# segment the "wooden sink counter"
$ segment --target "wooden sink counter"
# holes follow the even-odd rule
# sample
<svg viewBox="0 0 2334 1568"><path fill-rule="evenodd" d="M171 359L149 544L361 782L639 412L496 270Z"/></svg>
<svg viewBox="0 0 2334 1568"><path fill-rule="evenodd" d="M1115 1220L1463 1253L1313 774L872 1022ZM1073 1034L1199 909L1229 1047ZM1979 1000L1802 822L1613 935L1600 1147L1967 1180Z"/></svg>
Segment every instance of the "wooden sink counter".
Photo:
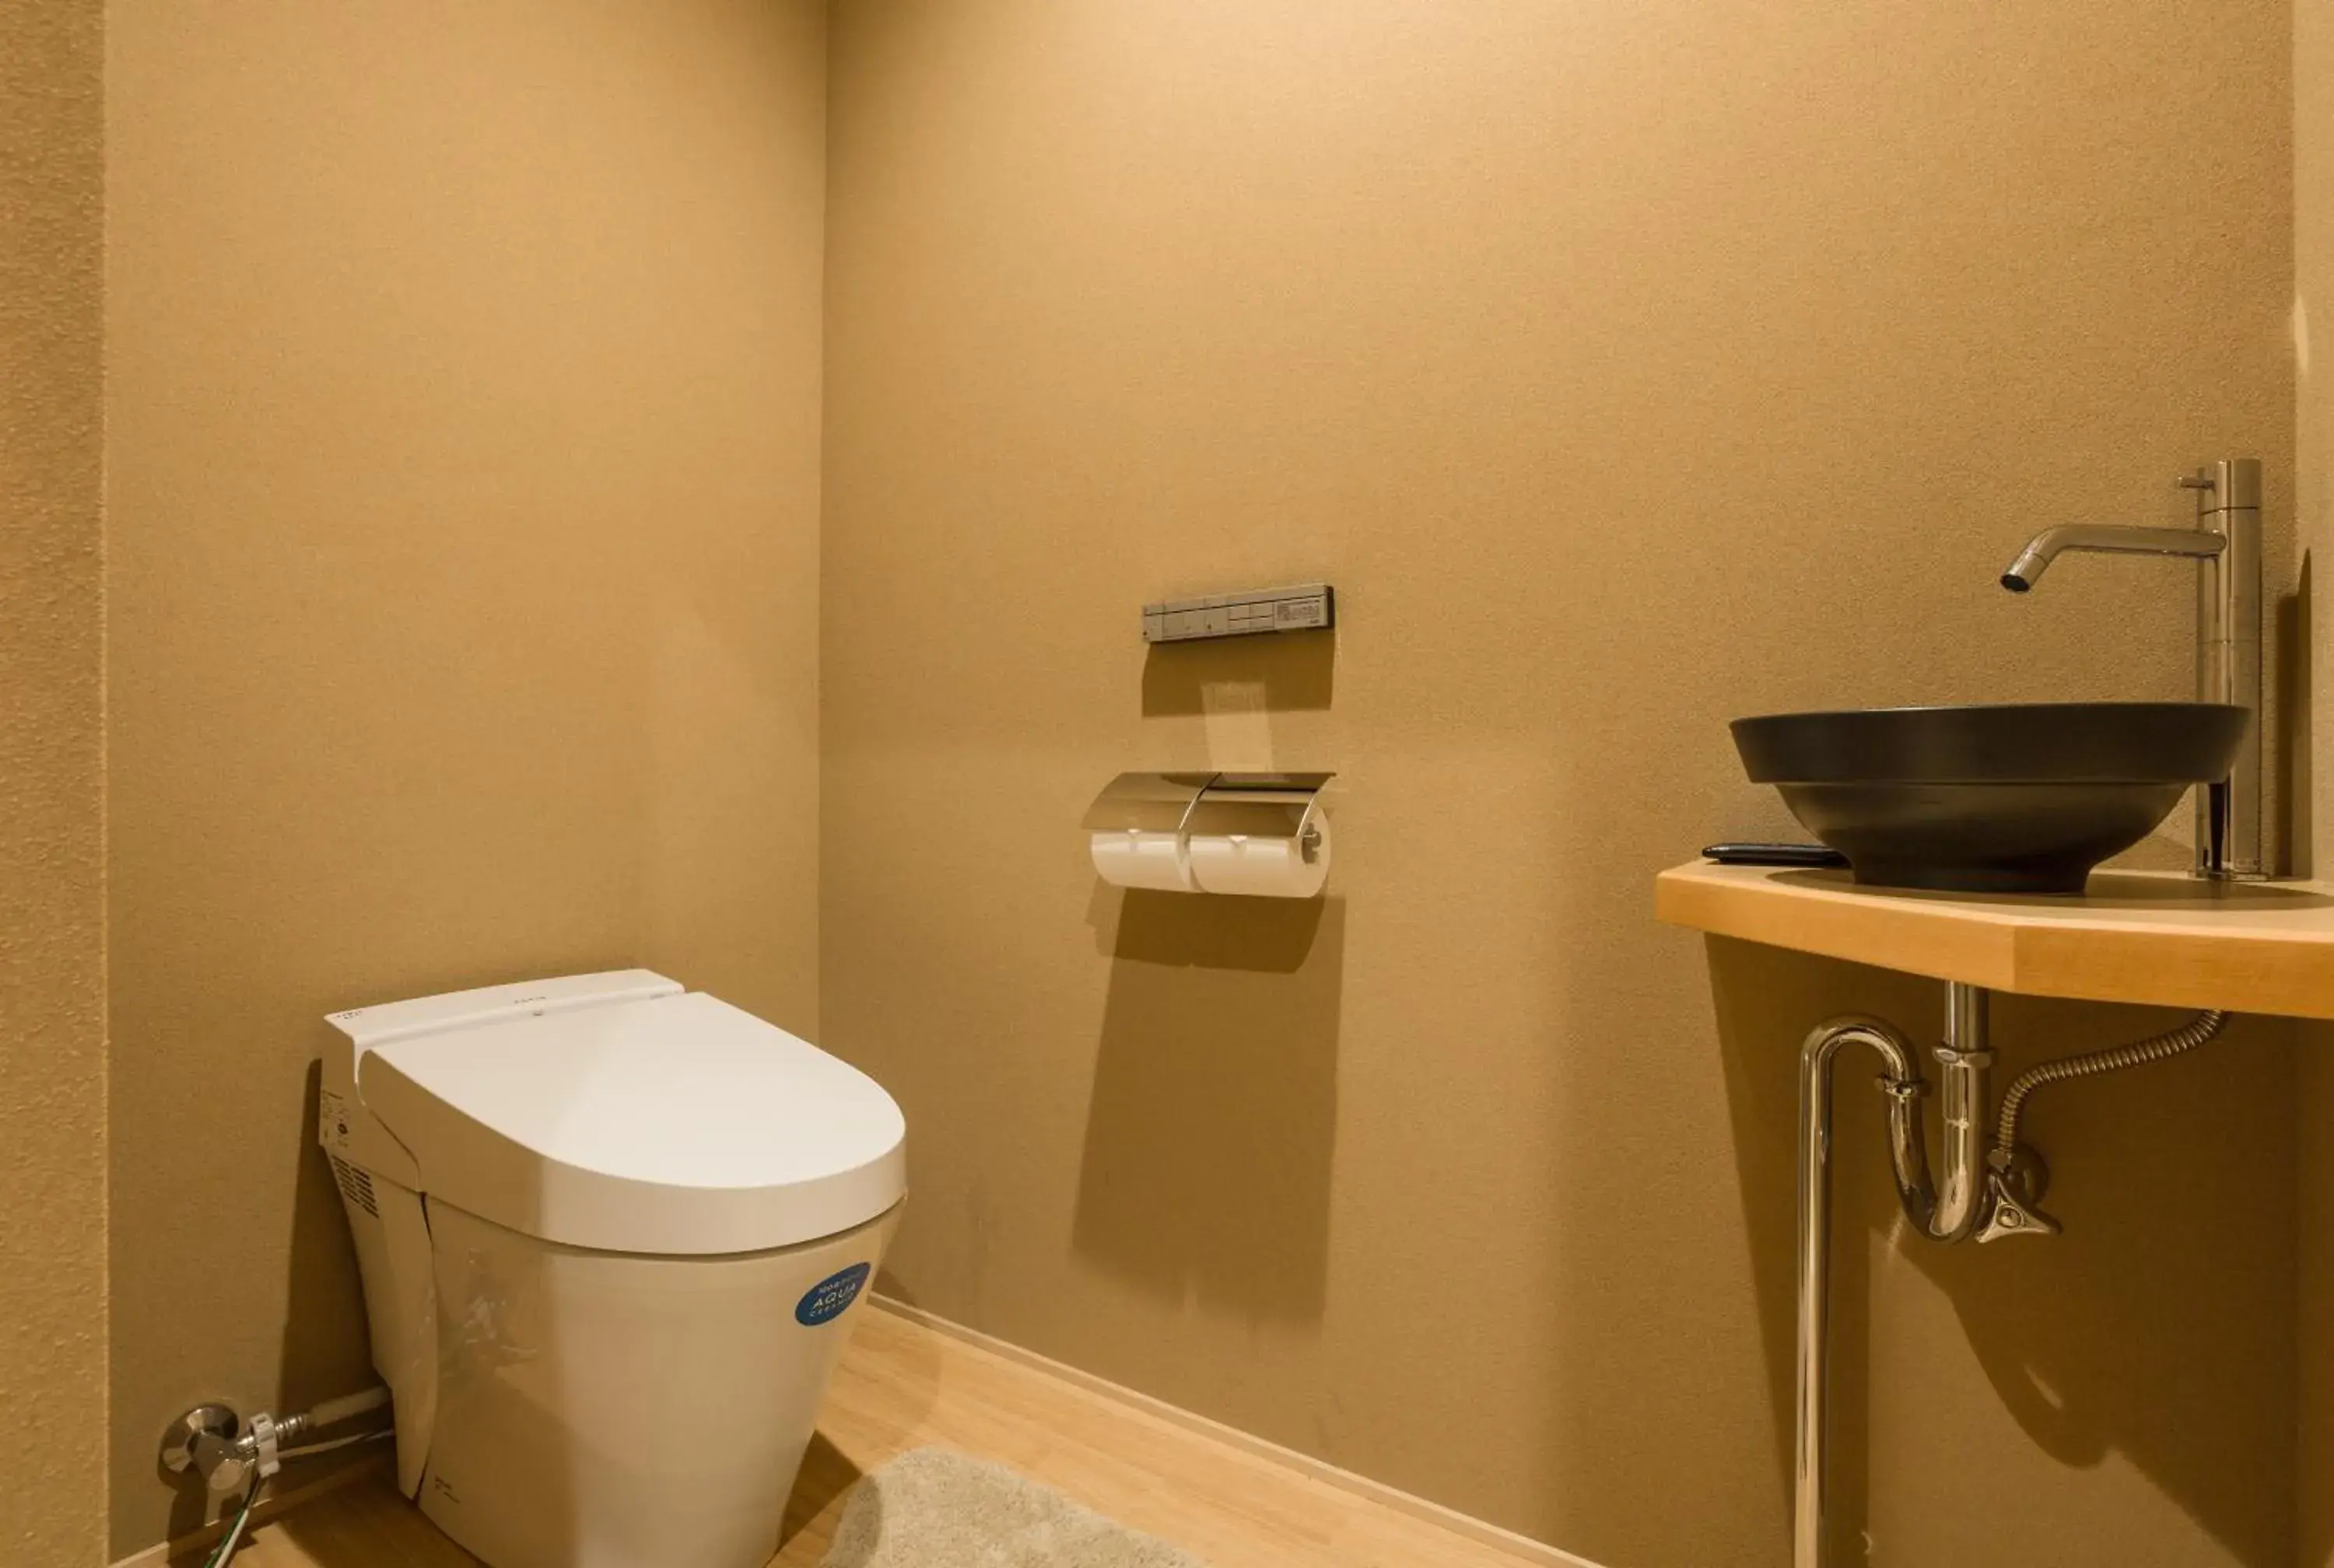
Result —
<svg viewBox="0 0 2334 1568"><path fill-rule="evenodd" d="M2334 885L2303 881L2211 882L2175 873L2099 871L2083 897L1947 893L1855 886L1847 871L1720 865L1701 860L1661 873L1656 880L1656 914L1667 924L2011 993L2334 1019Z"/></svg>

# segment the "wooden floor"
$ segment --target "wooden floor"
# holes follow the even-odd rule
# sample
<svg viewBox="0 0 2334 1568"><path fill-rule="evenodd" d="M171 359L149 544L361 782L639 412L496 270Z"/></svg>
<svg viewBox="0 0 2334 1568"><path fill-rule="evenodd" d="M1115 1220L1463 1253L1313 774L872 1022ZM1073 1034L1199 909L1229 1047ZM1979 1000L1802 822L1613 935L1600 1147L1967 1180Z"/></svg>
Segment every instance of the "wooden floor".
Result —
<svg viewBox="0 0 2334 1568"><path fill-rule="evenodd" d="M1308 1568L1533 1568L1570 1561L1544 1549L1509 1548L1458 1532L1405 1509L875 1306L862 1312L789 1509L786 1541L772 1568L814 1568L824 1555L849 1486L865 1471L910 1448L934 1444L999 1462L1121 1522L1166 1539L1222 1568L1259 1563ZM475 1560L440 1536L378 1468L259 1527L236 1560L236 1568L475 1568Z"/></svg>

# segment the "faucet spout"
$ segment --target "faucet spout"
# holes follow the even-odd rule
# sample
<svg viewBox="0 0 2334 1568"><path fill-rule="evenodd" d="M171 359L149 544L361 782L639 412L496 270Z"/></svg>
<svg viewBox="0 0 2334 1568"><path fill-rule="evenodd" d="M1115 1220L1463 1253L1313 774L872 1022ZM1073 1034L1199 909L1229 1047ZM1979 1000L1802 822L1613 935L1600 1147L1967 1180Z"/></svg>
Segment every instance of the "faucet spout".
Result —
<svg viewBox="0 0 2334 1568"><path fill-rule="evenodd" d="M2214 462L2179 484L2197 495L2195 529L2083 524L2052 527L2030 538L2001 577L2001 587L2018 593L2029 592L2059 554L2071 551L2188 558L2198 563L2195 624L2196 695L2200 701L2242 707L2250 718L2227 776L2197 788L2194 873L2200 877L2256 879L2269 874L2271 860L2264 851L2262 736L2261 462L2251 457Z"/></svg>
<svg viewBox="0 0 2334 1568"><path fill-rule="evenodd" d="M2159 527L2074 524L2051 527L2030 540L2000 579L2002 586L2012 592L2028 592L2059 554L2069 552L2156 555L2207 559L2222 555L2230 547L2228 535L2200 530Z"/></svg>

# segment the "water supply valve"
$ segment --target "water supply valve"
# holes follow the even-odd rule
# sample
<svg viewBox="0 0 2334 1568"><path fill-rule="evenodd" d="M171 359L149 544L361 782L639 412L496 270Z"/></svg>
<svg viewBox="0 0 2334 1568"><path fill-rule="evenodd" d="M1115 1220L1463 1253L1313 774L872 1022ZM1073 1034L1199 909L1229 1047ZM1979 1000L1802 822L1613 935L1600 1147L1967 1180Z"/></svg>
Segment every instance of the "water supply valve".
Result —
<svg viewBox="0 0 2334 1568"><path fill-rule="evenodd" d="M391 1436L394 1428L380 1428L323 1442L310 1440L315 1431L392 1405L389 1389L378 1386L322 1403L308 1411L279 1419L264 1410L245 1422L232 1408L216 1402L194 1407L173 1421L163 1436L160 1457L164 1467L174 1474L198 1473L213 1494L238 1493L276 1476L285 1461Z"/></svg>
<svg viewBox="0 0 2334 1568"><path fill-rule="evenodd" d="M223 1494L236 1492L247 1486L257 1458L256 1444L248 1449L239 1438L242 1424L235 1410L218 1403L195 1406L175 1420L163 1438L161 1459L166 1469L179 1475L191 1469L201 1476L208 1491Z"/></svg>
<svg viewBox="0 0 2334 1568"><path fill-rule="evenodd" d="M1978 1242L1986 1243L2014 1236L2055 1236L2063 1233L2062 1225L2038 1207L2049 1187L2049 1170L2040 1151L2014 1139L2006 1150L1999 1144L1987 1154L1981 1222L1975 1234Z"/></svg>

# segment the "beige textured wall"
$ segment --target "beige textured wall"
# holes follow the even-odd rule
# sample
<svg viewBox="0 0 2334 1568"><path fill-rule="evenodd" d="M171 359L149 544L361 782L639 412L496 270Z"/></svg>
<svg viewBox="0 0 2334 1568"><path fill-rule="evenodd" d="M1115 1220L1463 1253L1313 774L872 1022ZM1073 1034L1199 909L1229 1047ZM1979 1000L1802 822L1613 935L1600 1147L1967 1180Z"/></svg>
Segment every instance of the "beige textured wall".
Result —
<svg viewBox="0 0 2334 1568"><path fill-rule="evenodd" d="M310 1139L309 1071L328 1008L541 973L641 961L805 1032L815 1028L816 630L824 8L806 0L505 0L496 5L123 0L111 29L113 880L115 1551L141 1547L191 1515L155 1475L151 1443L165 1419L199 1394L295 1406L366 1378L351 1255L336 1199Z"/></svg>
<svg viewBox="0 0 2334 1568"><path fill-rule="evenodd" d="M2334 7L2310 0L2294 4L2295 301L2293 321L2298 367L2296 525L2311 582L2334 565ZM2300 1568L2334 1568L2334 1026L2320 1025L2309 1032L2311 1048L2300 1057ZM2310 746L2316 870L2334 875L2334 717L2320 696L2313 706ZM2334 622L2319 598L2314 608L2312 693L2334 693Z"/></svg>
<svg viewBox="0 0 2334 1568"><path fill-rule="evenodd" d="M0 1526L0 1562L82 1568L104 1562L106 1261L102 755L102 7L92 0L0 7L0 1405L40 1424L41 1437L20 1442Z"/></svg>
<svg viewBox="0 0 2334 1568"><path fill-rule="evenodd" d="M2159 563L2075 561L2022 601L1993 582L2026 532L2069 517L2182 521L2176 468L2228 451L2264 456L2281 511L2291 470L2287 5L2105 0L2024 7L1204 0L1172 6L896 0L837 8L831 81L821 1002L826 1038L894 1089L910 1114L914 1193L892 1284L927 1307L1622 1568L1766 1568L1785 1553L1792 1050L1826 1011L1865 1005L1925 1026L1933 986L1693 939L1649 920L1651 874L1720 834L1785 831L1776 804L1741 782L1723 720L1805 704L2186 693L2190 579ZM2292 1539L2292 1070L2277 1025L2253 1025L2206 1060L2056 1098L2036 1116L2072 1235L2053 1247L1947 1252L1895 1242L1869 1096L1846 1092L1842 1552L1895 1568L1996 1563L2283 1568ZM1335 897L1313 909L1124 897L1096 887L1075 828L1091 793L1120 768L1265 763L1340 771ZM1321 574L1338 584L1338 640L1142 650L1133 617L1144 599ZM2007 1065L2157 1024L2127 1010L2006 1005ZM2197 215L2236 212L2242 244L2201 244Z"/></svg>

